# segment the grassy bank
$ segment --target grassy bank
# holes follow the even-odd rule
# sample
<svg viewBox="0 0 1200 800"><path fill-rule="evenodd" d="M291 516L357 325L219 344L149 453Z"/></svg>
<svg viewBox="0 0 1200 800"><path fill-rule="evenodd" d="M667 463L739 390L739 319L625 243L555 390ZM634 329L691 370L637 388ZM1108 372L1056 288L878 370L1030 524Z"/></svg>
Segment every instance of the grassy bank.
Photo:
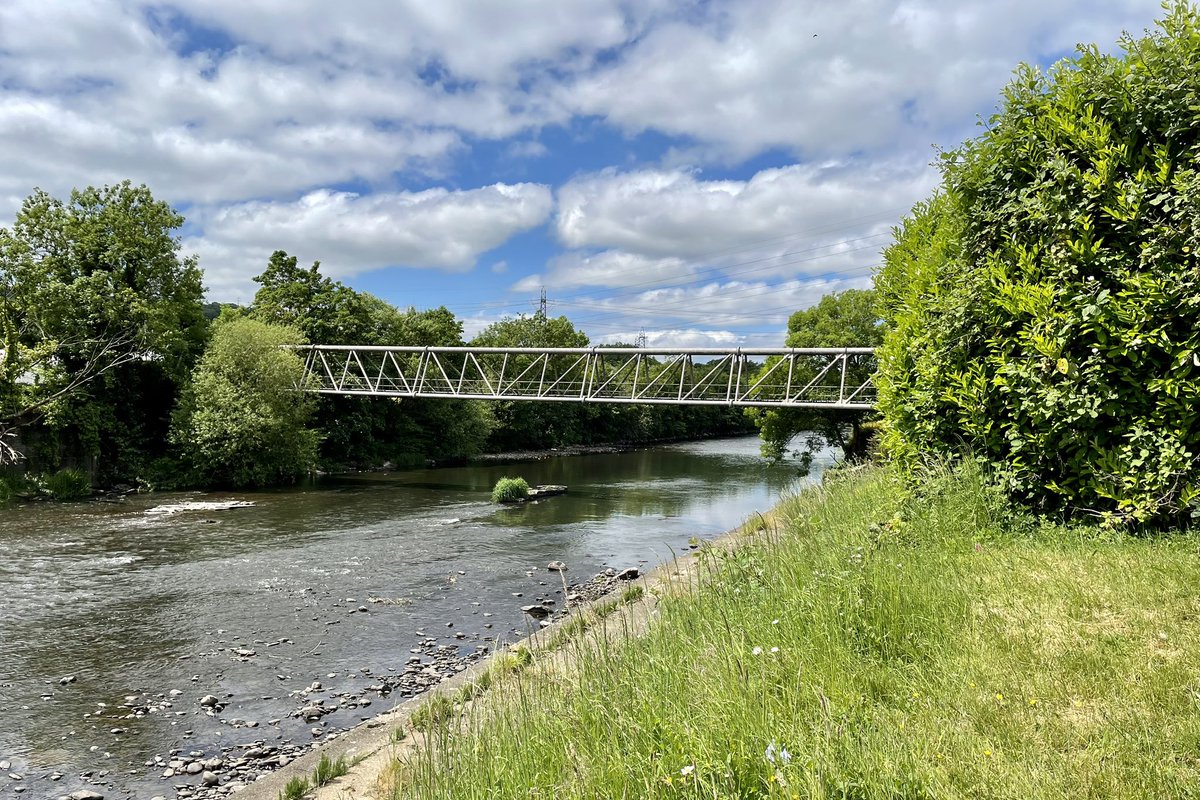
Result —
<svg viewBox="0 0 1200 800"><path fill-rule="evenodd" d="M857 473L788 502L773 523L732 551L705 550L698 590L662 599L649 633L621 644L583 634L566 646L571 666L550 658L519 671L441 722L422 745L404 754L388 778L393 797L761 797L936 798L1182 797L1200 794L1200 560L1193 537L1138 539L1094 529L1039 525L1010 518L972 476L943 477L923 501L907 500L885 470Z"/></svg>

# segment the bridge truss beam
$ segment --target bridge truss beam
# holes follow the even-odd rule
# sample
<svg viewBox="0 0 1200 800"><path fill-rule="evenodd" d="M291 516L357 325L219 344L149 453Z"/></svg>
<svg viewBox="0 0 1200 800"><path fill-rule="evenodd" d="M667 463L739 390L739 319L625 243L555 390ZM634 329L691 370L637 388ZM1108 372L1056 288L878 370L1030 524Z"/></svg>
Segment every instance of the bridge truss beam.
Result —
<svg viewBox="0 0 1200 800"><path fill-rule="evenodd" d="M876 368L873 348L661 349L601 347L577 348L407 347L313 345L295 348L306 361L301 390L325 394L395 397L734 406L745 407L865 410L874 407L875 393L871 377Z"/></svg>

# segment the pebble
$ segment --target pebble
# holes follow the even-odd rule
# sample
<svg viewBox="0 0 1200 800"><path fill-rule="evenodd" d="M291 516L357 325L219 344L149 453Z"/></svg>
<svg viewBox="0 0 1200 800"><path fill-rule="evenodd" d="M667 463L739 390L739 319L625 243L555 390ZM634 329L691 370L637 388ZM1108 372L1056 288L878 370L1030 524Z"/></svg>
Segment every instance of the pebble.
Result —
<svg viewBox="0 0 1200 800"><path fill-rule="evenodd" d="M191 780L175 784L175 797L190 800L223 800L323 743L344 733L333 713L369 707L373 701L365 694L385 698L394 693L401 699L417 696L487 655L491 646L478 643L472 653L459 655L460 645L439 643L446 640L422 631L405 664L374 675L370 669L349 670L347 678L365 677L371 683L364 688L347 686L348 691L332 691L319 700L308 696L314 692L328 692L319 680L290 694L299 701L288 716L310 724L311 741L268 744L260 741L222 747L219 753L194 751L185 756L172 749L169 762L160 756L145 765L165 781ZM602 596L620 585L619 581L641 576L637 567L618 571L610 569L565 590L554 589L553 594L566 595L558 610L548 588L538 590L535 604L521 608L544 627L566 615L568 609ZM116 720L171 708L167 697L176 698L185 693L173 688L167 694L127 696ZM200 707L212 717L230 702L211 694L200 698ZM453 640L494 639L471 631L453 631ZM230 728L249 728L255 723L221 718L217 721ZM255 651L246 647L230 648L225 652L249 659ZM102 718L111 715L113 710L100 703L93 717ZM103 795L83 795L71 800L104 800ZM295 735L289 729L276 727L273 736ZM554 569L562 562L549 562L547 570L563 573L568 568ZM286 725L284 719L276 717L267 722L273 726ZM293 680L293 676L280 673L277 680ZM12 765L0 761L3 775ZM330 672L327 677L336 679L340 673ZM493 628L491 621L483 623L485 629ZM493 617L492 612L479 612L485 617ZM194 733L189 729L182 738L186 739ZM95 782L104 779L102 771ZM452 621L445 628L456 628ZM9 784L14 790L21 784ZM366 610L365 605L352 610ZM189 712L172 712L182 716ZM518 598L524 593L512 592Z"/></svg>

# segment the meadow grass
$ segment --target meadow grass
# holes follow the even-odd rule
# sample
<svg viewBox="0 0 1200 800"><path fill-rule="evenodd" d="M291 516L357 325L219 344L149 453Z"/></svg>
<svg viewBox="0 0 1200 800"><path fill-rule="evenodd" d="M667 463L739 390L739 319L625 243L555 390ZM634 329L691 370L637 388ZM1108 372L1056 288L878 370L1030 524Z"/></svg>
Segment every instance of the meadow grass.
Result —
<svg viewBox="0 0 1200 800"><path fill-rule="evenodd" d="M784 504L774 519L730 549L702 549L698 583L686 592L664 592L649 630L639 637L581 635L563 646L573 657L510 673L468 707L433 715L421 745L401 755L387 780L392 798L550 797L939 798L1183 797L1200 795L1200 557L1191 535L1138 538L1097 528L1041 524L1008 512L971 472L938 476L916 499L881 468L835 479ZM600 625L621 625L629 616L615 613Z"/></svg>
<svg viewBox="0 0 1200 800"><path fill-rule="evenodd" d="M339 756L335 759L331 759L327 754L322 754L310 777L304 776L297 776L289 779L284 788L278 794L278 800L302 800L312 791L328 784L334 780L347 774L353 764L348 764L344 756Z"/></svg>

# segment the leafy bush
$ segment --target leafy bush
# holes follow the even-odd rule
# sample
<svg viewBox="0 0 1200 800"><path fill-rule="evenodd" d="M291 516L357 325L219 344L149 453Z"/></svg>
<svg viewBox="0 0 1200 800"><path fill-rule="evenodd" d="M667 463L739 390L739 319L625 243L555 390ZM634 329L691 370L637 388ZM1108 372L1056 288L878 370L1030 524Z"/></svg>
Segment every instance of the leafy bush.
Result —
<svg viewBox="0 0 1200 800"><path fill-rule="evenodd" d="M496 503L512 503L526 498L530 488L525 479L504 477L497 482L492 492L492 501Z"/></svg>
<svg viewBox="0 0 1200 800"><path fill-rule="evenodd" d="M91 481L89 475L81 469L69 468L42 478L40 482L42 491L52 499L60 501L68 501L79 500L90 496L92 492Z"/></svg>
<svg viewBox="0 0 1200 800"><path fill-rule="evenodd" d="M304 341L296 330L250 319L221 317L174 415L171 436L195 481L204 485L243 487L292 482L314 467L319 435L308 426L313 406L312 398L295 390L304 370L298 354L283 347Z"/></svg>
<svg viewBox="0 0 1200 800"><path fill-rule="evenodd" d="M1200 263L1200 112L1194 76L1200 71L1200 15L1184 3L1170 7L1157 29L1139 40L1126 36L1116 57L1089 46L1045 73L1021 66L985 134L942 157L943 187L934 198L917 206L898 230L876 283L888 331L880 356L879 405L888 420L884 446L910 470L931 454L968 450L987 463L991 475L1010 495L1041 511L1098 514L1113 521L1164 522L1200 508Z"/></svg>

